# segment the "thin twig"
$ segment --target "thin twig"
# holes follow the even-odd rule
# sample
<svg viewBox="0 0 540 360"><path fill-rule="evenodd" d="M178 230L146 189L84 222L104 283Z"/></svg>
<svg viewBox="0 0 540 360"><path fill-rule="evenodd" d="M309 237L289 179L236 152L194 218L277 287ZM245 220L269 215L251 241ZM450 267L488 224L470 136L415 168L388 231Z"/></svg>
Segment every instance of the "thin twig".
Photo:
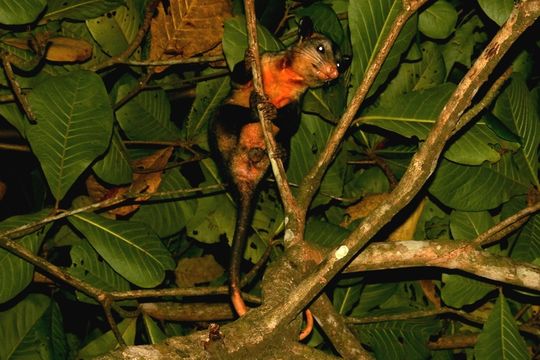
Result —
<svg viewBox="0 0 540 360"><path fill-rule="evenodd" d="M0 53L0 59L2 63L5 73L6 77L19 104L22 108L27 117L32 124L36 122L35 116L32 111L29 103L27 98L25 94L23 94L22 90L16 79L11 63L11 55L3 50Z"/></svg>
<svg viewBox="0 0 540 360"><path fill-rule="evenodd" d="M12 144L0 143L0 150L18 151L21 152L29 152L31 151L29 146L28 145L16 144Z"/></svg>
<svg viewBox="0 0 540 360"><path fill-rule="evenodd" d="M459 120L453 133L458 132L463 126L469 122L474 118L483 110L488 107L497 96L501 88L512 74L512 69L510 66L492 85L483 98L475 105L463 114Z"/></svg>
<svg viewBox="0 0 540 360"><path fill-rule="evenodd" d="M156 66L166 66L186 64L196 64L212 62L221 61L225 60L223 56L201 56L199 57L193 57L184 59L164 60L144 61L128 60L124 60L120 59L115 63L119 64L123 64L133 66L153 67Z"/></svg>
<svg viewBox="0 0 540 360"><path fill-rule="evenodd" d="M137 85L126 94L123 98L116 102L113 106L113 111L116 111L124 105L130 100L136 96L143 90L154 73L153 71L148 71L148 72L141 76L139 80L137 81Z"/></svg>
<svg viewBox="0 0 540 360"><path fill-rule="evenodd" d="M481 246L489 244L498 241L511 232L515 231L517 229L511 226L515 224L535 213L540 211L540 201L535 204L527 207L523 209L511 216L507 218L490 228L481 234L475 239L471 243L477 246ZM518 227L523 225L523 223L519 223Z"/></svg>

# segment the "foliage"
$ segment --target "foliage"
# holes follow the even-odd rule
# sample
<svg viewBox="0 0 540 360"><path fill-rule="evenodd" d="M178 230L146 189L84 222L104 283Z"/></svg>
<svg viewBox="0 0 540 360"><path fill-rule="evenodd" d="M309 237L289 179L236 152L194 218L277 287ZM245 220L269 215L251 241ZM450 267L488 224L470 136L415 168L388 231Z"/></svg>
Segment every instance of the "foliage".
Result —
<svg viewBox="0 0 540 360"><path fill-rule="evenodd" d="M184 258L212 254L218 263L225 265L234 227L234 202L230 194L215 190L222 182L217 165L209 158L208 129L213 114L231 87L225 70L243 59L247 45L244 15L238 10L225 22L222 49L225 59L218 71L205 62L171 67L158 74L147 73L151 66L123 62L147 59L151 39L149 35L129 58L121 58L143 25L147 0L92 0L0 0L0 56L15 69L15 75L0 74L0 132L17 132L18 141L29 146L27 153L14 153L0 143L6 173L0 180L8 188L2 204L0 233L90 285L106 291L175 287L174 265ZM439 0L430 3L408 21L387 58L351 128L311 205L305 238L316 247L335 247L361 219L352 208L363 198L390 190L393 182L372 160L377 158L399 180L415 151L420 148L461 78L510 13L514 2L505 0L472 2ZM538 150L540 142L540 55L537 23L508 55L498 74L514 61L514 73L493 102L452 138L429 185L420 193L426 203L409 239L470 241L500 221L516 213L538 195ZM502 284L494 284L470 274L439 270L399 273L391 269L336 279L325 288L339 314L359 318L376 315L381 321L355 326L360 340L378 358L428 359L443 356L426 345L440 337L474 333L479 338L474 348L475 358L529 358L529 351L539 352L538 337L522 337L520 325L535 323L531 305L539 305L538 294L521 294ZM398 0L317 1L308 6L283 0L268 3L257 32L262 51L278 51L291 42L300 16L311 16L317 30L331 38L353 59L350 69L337 81L323 88L311 90L305 95L300 129L292 140L288 171L289 181L298 185L316 162L335 126L382 44L402 4ZM54 284L54 292L38 282L34 265L0 247L0 359L33 358L93 358L118 346L97 303L80 290ZM254 217L244 265L258 262L272 240L283 236L283 209L272 181L264 184ZM525 225L485 251L538 265L540 257L540 216L534 214ZM127 343L155 343L171 335L188 333L196 323L159 322L146 315L119 321L119 330ZM47 46L35 39L69 37L92 45L92 56L79 61L56 62L46 56ZM112 198L121 193L132 200L119 210L76 213L14 235L8 232L46 217ZM466 312L484 325L462 321L460 317L395 320L391 317L438 307L418 281L429 281L442 305ZM173 155L158 169L143 164L161 147L174 146ZM332 352L325 338L314 336L310 344ZM225 275L212 279L212 285L226 284ZM186 89L195 90L195 98L182 97ZM286 8L293 19L281 22ZM272 260L281 255L281 250L273 250ZM147 196L154 191L164 192L158 197ZM384 239L392 229L385 230L378 238ZM486 89L471 102L477 104ZM120 302L129 309L136 303ZM195 30L204 33L204 24Z"/></svg>

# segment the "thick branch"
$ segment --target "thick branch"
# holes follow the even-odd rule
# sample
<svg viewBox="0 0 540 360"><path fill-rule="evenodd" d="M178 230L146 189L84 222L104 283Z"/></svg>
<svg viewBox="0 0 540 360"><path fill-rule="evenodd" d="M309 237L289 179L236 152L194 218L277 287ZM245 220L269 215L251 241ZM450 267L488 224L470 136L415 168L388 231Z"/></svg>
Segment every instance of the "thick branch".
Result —
<svg viewBox="0 0 540 360"><path fill-rule="evenodd" d="M487 279L524 288L531 290L540 291L540 268L527 263L515 261L507 257L497 256L486 251L475 249L471 242L451 241L400 241L396 242L375 243L370 245L355 259L349 265L344 272L360 272L372 270L424 267L434 266L440 268L461 270Z"/></svg>

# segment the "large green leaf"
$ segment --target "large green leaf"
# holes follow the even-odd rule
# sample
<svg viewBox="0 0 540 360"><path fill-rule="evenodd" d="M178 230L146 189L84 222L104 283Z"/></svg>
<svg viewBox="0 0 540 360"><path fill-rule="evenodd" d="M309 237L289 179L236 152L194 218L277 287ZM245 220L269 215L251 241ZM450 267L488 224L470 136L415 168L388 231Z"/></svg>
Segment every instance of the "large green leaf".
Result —
<svg viewBox="0 0 540 360"><path fill-rule="evenodd" d="M525 342L519 333L517 325L503 294L501 293L479 336L474 349L475 358L479 360L521 359L525 360L530 358Z"/></svg>
<svg viewBox="0 0 540 360"><path fill-rule="evenodd" d="M46 5L46 0L0 0L0 23L7 25L17 25L32 23L44 9Z"/></svg>
<svg viewBox="0 0 540 360"><path fill-rule="evenodd" d="M453 211L450 218L450 228L454 239L459 240L472 240L495 224L492 217L488 211L474 212Z"/></svg>
<svg viewBox="0 0 540 360"><path fill-rule="evenodd" d="M98 253L86 242L82 241L78 244L73 246L70 251L71 265L68 270L70 274L92 285L105 291L126 291L130 289L129 283L116 272L105 262L100 259ZM89 302L95 304L94 300L79 292L78 296L81 301Z"/></svg>
<svg viewBox="0 0 540 360"><path fill-rule="evenodd" d="M25 136L25 128L28 121L16 103L2 103L0 106L0 115L4 118L13 126L17 129L22 136Z"/></svg>
<svg viewBox="0 0 540 360"><path fill-rule="evenodd" d="M339 314L344 315L349 315L351 310L358 302L361 298L360 296L364 287L364 285L360 283L357 283L350 286L337 286L334 291L333 296L333 303L334 307Z"/></svg>
<svg viewBox="0 0 540 360"><path fill-rule="evenodd" d="M4 249L0 249L0 303L3 303L11 299L23 290L32 281L35 266ZM12 217L5 220L0 223L0 232L4 232L27 224L41 219L47 215L48 209L37 213ZM15 240L20 245L26 248L34 254L37 254L39 248L43 240L46 230L41 229L37 231Z"/></svg>
<svg viewBox="0 0 540 360"><path fill-rule="evenodd" d="M174 262L170 254L155 233L142 223L127 221L115 221L90 213L81 213L69 217L70 222L85 236L93 247L114 270L131 282L138 286L146 288L154 287L161 283L165 275L165 270L170 270L174 268Z"/></svg>
<svg viewBox="0 0 540 360"><path fill-rule="evenodd" d="M395 294L398 287L398 283L383 283L379 284L366 284L363 289L361 294L359 303L356 305L352 311L351 316L364 316L368 314L371 310L387 301L391 296Z"/></svg>
<svg viewBox="0 0 540 360"><path fill-rule="evenodd" d="M135 0L125 0L126 5L118 7L115 11L97 18L86 21L87 27L94 38L104 51L111 56L116 56L126 49L136 36L141 22L141 15L138 8L135 3Z"/></svg>
<svg viewBox="0 0 540 360"><path fill-rule="evenodd" d="M439 46L433 42L423 42L420 46L422 57L419 61L403 62L400 66L398 72L381 94L379 101L379 106L391 107L397 99L410 92L428 89L443 83L445 79L445 64ZM408 56L411 56L415 47L412 46Z"/></svg>
<svg viewBox="0 0 540 360"><path fill-rule="evenodd" d="M528 186L513 179L510 172L501 171L499 167L486 165L480 166L466 166L457 164L443 160L436 172L435 177L428 190L444 204L454 209L469 211L478 211L496 208L504 202L508 201L511 196L522 194L527 192ZM510 162L513 160L508 156L504 156L500 162Z"/></svg>
<svg viewBox="0 0 540 360"><path fill-rule="evenodd" d="M229 69L233 69L235 64L243 60L247 46L247 34L245 20L244 16L236 16L224 22L224 33L222 43L223 49ZM257 26L257 34L259 46L261 52L276 51L281 50L283 46L281 44L267 29L262 26Z"/></svg>
<svg viewBox="0 0 540 360"><path fill-rule="evenodd" d="M522 261L532 262L536 259L540 258L540 214L534 214L528 219L527 223L512 235L509 240L511 247L510 256L514 259ZM527 195L515 197L503 205L501 212L501 221L513 215L527 206Z"/></svg>
<svg viewBox="0 0 540 360"><path fill-rule="evenodd" d="M228 76L198 83L196 89L197 96L194 101L187 119L186 126L187 139L193 141L195 137L201 136L205 140L208 132L208 127L215 112L222 103L230 90L230 82ZM209 147L207 141L202 140L196 142L207 150ZM211 74L216 71L209 71L205 74Z"/></svg>
<svg viewBox="0 0 540 360"><path fill-rule="evenodd" d="M540 118L536 106L524 80L518 74L512 78L510 83L499 97L493 112L506 126L520 136L522 141L522 149L526 162L527 170L530 180L534 185L539 186L538 173L538 147L540 143Z"/></svg>
<svg viewBox="0 0 540 360"><path fill-rule="evenodd" d="M46 311L50 304L50 298L40 294L30 294L30 295L9 309L5 311L0 312L0 337L2 346L0 346L0 359L12 359L17 352L26 353L28 359L39 358L43 351L47 351L42 339L37 338L33 330Z"/></svg>
<svg viewBox="0 0 540 360"><path fill-rule="evenodd" d="M122 129L131 140L168 140L172 141L180 139L180 131L171 120L171 115L170 103L166 94L162 89L150 90L141 92L116 111L116 117ZM137 86L137 81L133 78L125 75L116 85L116 101L120 101L124 96L128 95L133 88Z"/></svg>
<svg viewBox="0 0 540 360"><path fill-rule="evenodd" d="M476 44L480 42L480 38L477 34L478 29L483 27L484 25L478 16L474 15L460 26L456 31L453 37L442 46L443 57L445 62L446 72L447 77L457 62L468 68L471 66L471 61Z"/></svg>
<svg viewBox="0 0 540 360"><path fill-rule="evenodd" d="M52 77L36 86L29 96L29 101L37 119L37 124L27 127L27 134L32 150L38 158L54 197L58 200L62 199L74 182L89 165L93 161L106 150L109 145L112 130L113 118L110 101L103 83L100 77L94 73L87 71L75 71L70 73L56 77Z"/></svg>
<svg viewBox="0 0 540 360"><path fill-rule="evenodd" d="M459 275L447 274L442 274L442 281L444 285L441 290L441 297L445 304L458 309L466 305L474 304L496 288L494 285Z"/></svg>
<svg viewBox="0 0 540 360"><path fill-rule="evenodd" d="M186 222L194 213L193 203L187 200L187 196L179 196L175 198L159 198L155 197L144 203L138 211L133 215L132 220L144 223L148 225L161 237L166 237L178 232L185 227ZM160 184L158 191L171 191L184 189L188 189L191 187L189 183L180 172L178 168L170 170L164 175Z"/></svg>
<svg viewBox="0 0 540 360"><path fill-rule="evenodd" d="M48 7L44 17L46 19L52 20L65 18L75 20L85 20L95 18L102 15L107 12L112 10L125 3L125 0L48 0Z"/></svg>
<svg viewBox="0 0 540 360"><path fill-rule="evenodd" d="M118 342L111 329L104 334L84 346L77 355L77 359L85 360L94 359L111 351L119 346ZM132 318L128 318L122 321L118 325L118 329L123 339L128 346L134 344L136 332L137 317Z"/></svg>
<svg viewBox="0 0 540 360"><path fill-rule="evenodd" d="M494 21L500 26L507 20L513 8L514 4L514 0L478 0L478 3L487 16Z"/></svg>
<svg viewBox="0 0 540 360"><path fill-rule="evenodd" d="M392 26L394 20L398 14L402 6L402 2L397 0L367 0L365 1L351 1L349 4L348 16L353 50L353 55L351 67L353 78L353 88L351 93L353 93L362 80L369 65L373 62L374 58ZM370 94L373 94L381 84L385 82L388 76L397 66L403 53L408 49L410 42L416 34L416 27L417 17L412 17L403 28L370 90Z"/></svg>
<svg viewBox="0 0 540 360"><path fill-rule="evenodd" d="M430 337L438 332L441 327L440 323L434 319L426 318L424 319L402 321L390 321L358 326L358 332L363 343L367 343L373 350L377 359L424 359L429 357L429 352L427 344Z"/></svg>
<svg viewBox="0 0 540 360"><path fill-rule="evenodd" d="M447 101L455 88L453 84L446 83L426 90L416 91L401 95L385 105L379 106L371 109L359 118L364 123L377 126L409 138L425 139L434 124ZM491 145L498 144L505 148L513 149L517 146L512 143L508 143L497 137L483 121L478 121L471 127L457 135L448 149L444 154L445 158L460 163L468 165L479 165L486 161L495 162L500 159L500 153Z"/></svg>
<svg viewBox="0 0 540 360"><path fill-rule="evenodd" d="M446 1L442 0L438 0L421 12L419 16L418 28L426 36L436 39L445 39L453 32L458 16L457 12L453 5Z"/></svg>
<svg viewBox="0 0 540 360"><path fill-rule="evenodd" d="M195 210L190 217L188 217L186 226L188 235L204 243L216 243L220 241L220 236L225 234L230 243L232 241L235 225L235 217L231 215L236 213L235 204L231 195L225 193L216 195L200 197L196 199L196 206ZM207 186L221 183L221 179L216 166L209 158L200 162L205 180L200 186Z"/></svg>
<svg viewBox="0 0 540 360"><path fill-rule="evenodd" d="M132 179L132 170L128 153L126 148L122 141L121 137L118 132L118 129L114 129L112 139L109 148L103 157L94 164L92 168L99 178L111 184L117 185L130 183Z"/></svg>
<svg viewBox="0 0 540 360"><path fill-rule="evenodd" d="M308 171L309 171L324 148L329 137L333 129L333 126L323 121L317 116L303 113L301 117L300 128L291 141L291 150L289 164L287 174L290 181L297 184L301 183ZM343 188L345 169L344 156L338 156L331 167L326 173L319 191L327 196L323 198L319 197L315 200L315 204L330 201L328 195L341 196Z"/></svg>
<svg viewBox="0 0 540 360"><path fill-rule="evenodd" d="M316 2L309 6L298 8L295 12L296 16L299 18L307 16L311 19L314 25L314 30L325 35L338 45L341 45L344 39L344 31L336 14L330 5L320 2Z"/></svg>

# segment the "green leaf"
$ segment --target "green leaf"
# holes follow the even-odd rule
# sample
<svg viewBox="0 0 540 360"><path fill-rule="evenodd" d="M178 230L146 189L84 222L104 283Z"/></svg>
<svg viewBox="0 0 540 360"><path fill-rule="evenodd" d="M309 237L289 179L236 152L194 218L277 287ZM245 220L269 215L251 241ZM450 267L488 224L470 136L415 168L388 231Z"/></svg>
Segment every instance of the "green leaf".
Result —
<svg viewBox="0 0 540 360"><path fill-rule="evenodd" d="M449 3L443 0L438 0L420 13L418 25L419 30L426 36L436 39L446 39L454 30L458 16L456 9Z"/></svg>
<svg viewBox="0 0 540 360"><path fill-rule="evenodd" d="M208 127L216 111L230 91L230 81L228 77L222 77L215 79L197 83L196 96L187 119L186 125L187 139L192 141L196 136L201 136L206 140L197 143L205 149L209 149L207 139ZM215 71L209 71L204 74L210 74L215 73Z"/></svg>
<svg viewBox="0 0 540 360"><path fill-rule="evenodd" d="M420 47L422 55L420 61L408 62L403 62L400 66L397 74L392 80L382 93L380 97L380 106L390 106L398 99L409 92L427 89L440 85L445 81L445 63L438 45L433 42L423 42ZM412 47L409 53L417 47Z"/></svg>
<svg viewBox="0 0 540 360"><path fill-rule="evenodd" d="M143 322L151 344L156 344L161 342L165 340L167 337L164 332L160 329L157 323L149 316L145 314L143 314Z"/></svg>
<svg viewBox="0 0 540 360"><path fill-rule="evenodd" d="M141 92L116 111L116 117L122 129L131 140L168 140L172 141L180 139L180 131L171 120L171 115L170 103L165 92L160 89L155 90L149 90ZM116 94L116 101L120 101L124 97L129 94L132 89L137 86L137 81L133 78L129 76L125 76L117 83Z"/></svg>
<svg viewBox="0 0 540 360"><path fill-rule="evenodd" d="M3 303L11 299L21 292L32 280L35 266L4 249L0 249L0 303ZM45 210L37 213L11 217L5 220L0 223L0 232L4 232L44 218L50 210ZM18 242L17 243L36 255L45 236L46 230L41 229L32 233L19 238L12 239Z"/></svg>
<svg viewBox="0 0 540 360"><path fill-rule="evenodd" d="M306 227L305 239L309 242L327 248L334 247L340 244L351 232L346 229L341 227L330 223L316 220L310 220Z"/></svg>
<svg viewBox="0 0 540 360"><path fill-rule="evenodd" d="M236 16L224 22L224 33L222 43L223 49L229 69L232 70L236 64L244 59L245 52L247 48L247 36L245 20L245 16ZM257 35L259 46L261 52L278 51L283 48L282 44L265 28L263 26L257 25Z"/></svg>
<svg viewBox="0 0 540 360"><path fill-rule="evenodd" d="M70 251L71 265L68 270L70 274L92 285L105 291L126 291L130 289L129 283L110 267L107 263L100 259L98 253L86 241L82 241L78 244L73 246ZM82 301L89 302L95 304L95 300L90 298L82 293L77 293L78 298Z"/></svg>
<svg viewBox="0 0 540 360"><path fill-rule="evenodd" d="M102 15L107 12L113 10L126 2L123 0L48 0L48 7L43 19L52 20L68 18L74 20L85 20L95 18Z"/></svg>
<svg viewBox="0 0 540 360"><path fill-rule="evenodd" d="M2 103L0 106L0 115L8 121L12 126L16 128L19 133L25 138L25 129L28 121L25 116L21 111L19 107L16 103Z"/></svg>
<svg viewBox="0 0 540 360"><path fill-rule="evenodd" d="M99 178L111 184L117 185L130 183L132 180L132 170L129 156L116 127L113 131L112 139L109 148L103 157L94 164L92 168Z"/></svg>
<svg viewBox="0 0 540 360"><path fill-rule="evenodd" d="M475 15L458 28L452 38L442 46L443 55L446 66L447 77L456 63L463 64L466 68L470 68L475 45L479 42L479 37L475 36L478 30L483 27L483 24L479 17Z"/></svg>
<svg viewBox="0 0 540 360"><path fill-rule="evenodd" d="M360 302L356 305L352 311L351 316L364 316L368 314L373 309L387 301L391 296L395 294L398 287L398 283L383 283L379 284L369 284L365 285L360 296Z"/></svg>
<svg viewBox="0 0 540 360"><path fill-rule="evenodd" d="M141 15L135 3L136 0L125 0L126 5L118 7L115 11L97 18L85 21L90 32L96 41L107 54L111 56L116 56L126 49L135 38L139 29L141 22Z"/></svg>
<svg viewBox="0 0 540 360"><path fill-rule="evenodd" d="M40 358L43 339L36 338L35 333L32 333L34 327L43 316L50 304L50 298L40 294L31 294L6 311L0 312L0 338L2 342L2 346L0 346L0 359L12 359L14 354L20 351L26 353L34 358Z"/></svg>
<svg viewBox="0 0 540 360"><path fill-rule="evenodd" d="M175 234L185 227L187 219L194 215L194 209L189 200L187 200L188 196L176 196L178 197L160 198L155 197L143 203L140 209L133 215L132 220L144 223L148 225L161 237L166 237ZM191 188L190 184L183 176L178 168L169 171L164 175L160 184L158 191L171 191Z"/></svg>
<svg viewBox="0 0 540 360"><path fill-rule="evenodd" d="M530 358L525 342L519 333L517 325L503 294L501 293L479 336L474 349L475 358L479 360L486 360L490 359L497 360L503 359L507 360L514 359L521 359L525 360Z"/></svg>
<svg viewBox="0 0 540 360"><path fill-rule="evenodd" d="M0 23L6 25L18 25L27 24L35 21L40 13L45 9L47 3L46 0L0 0Z"/></svg>
<svg viewBox="0 0 540 360"><path fill-rule="evenodd" d="M325 146L328 138L333 130L333 126L323 121L319 117L312 115L303 113L301 117L299 130L292 139L289 165L287 173L290 181L297 184L301 183L304 177L311 168ZM338 155L331 168L326 172L325 177L321 185L320 192L326 195L341 196L343 190L343 186L345 169L344 158ZM316 203L327 202L331 199L327 196L323 199L316 200Z"/></svg>
<svg viewBox="0 0 540 360"><path fill-rule="evenodd" d="M509 241L511 245L510 256L514 259L531 263L536 259L540 259L540 215L534 213L523 226L510 237ZM513 197L511 200L503 205L501 212L501 221L513 215L527 206L527 195Z"/></svg>
<svg viewBox="0 0 540 360"><path fill-rule="evenodd" d="M306 93L302 101L302 110L303 112L315 114L327 120L336 123L343 112L346 104L346 89L343 81L340 80L335 84L314 89L309 89Z"/></svg>
<svg viewBox="0 0 540 360"><path fill-rule="evenodd" d="M196 209L192 213L193 215L188 218L186 226L188 236L204 243L212 244L220 241L220 236L225 234L231 244L235 227L235 217L231 215L236 213L235 203L230 194L224 193L211 196L200 197L196 199ZM221 183L220 177L218 173L218 170L213 161L206 159L200 163L206 181L199 186L207 186Z"/></svg>
<svg viewBox="0 0 540 360"><path fill-rule="evenodd" d="M474 304L496 288L494 285L483 282L459 275L443 274L442 277L442 281L444 285L441 290L441 297L445 304L459 309L466 305Z"/></svg>
<svg viewBox="0 0 540 360"><path fill-rule="evenodd" d="M112 268L129 281L138 286L146 288L155 287L163 281L165 274L165 270L170 270L174 268L174 262L169 253L156 234L143 224L135 222L110 220L94 214L86 213L69 216L69 221L85 236L94 248Z"/></svg>
<svg viewBox="0 0 540 360"><path fill-rule="evenodd" d="M480 6L487 16L495 22L500 26L507 20L512 10L513 10L514 2L513 0L477 0Z"/></svg>
<svg viewBox="0 0 540 360"><path fill-rule="evenodd" d="M351 67L353 84L353 89L348 93L353 94L365 75L366 71L370 65L391 28L394 20L398 14L402 6L402 2L397 0L368 0L364 1L350 1L349 5L348 16L352 42L353 54ZM416 25L417 19L414 15L404 27L393 46L375 81L370 90L370 94L373 94L386 80L389 75L398 65L402 54L408 49L411 41L416 33Z"/></svg>
<svg viewBox="0 0 540 360"><path fill-rule="evenodd" d="M374 107L360 117L361 122L395 132L405 137L425 140L428 134L455 88L453 84L447 83L426 90L416 91L401 95L385 105ZM492 145L497 144L507 149L512 149L516 146L506 142L496 136L483 121L478 121L465 131L458 134L449 148L444 154L445 158L460 163L468 165L479 165L486 161L495 162L500 159L500 154Z"/></svg>
<svg viewBox="0 0 540 360"><path fill-rule="evenodd" d="M118 342L111 329L104 334L89 343L82 348L77 355L77 359L85 360L88 359L94 359L111 351L119 347ZM118 324L118 329L127 345L133 345L135 341L137 317L127 318Z"/></svg>
<svg viewBox="0 0 540 360"><path fill-rule="evenodd" d="M251 226L254 231L253 235L249 237L244 256L245 259L255 264L260 260L267 248L270 241L278 236L283 229L283 224L284 218L282 206L279 200L279 196L272 188L259 194Z"/></svg>
<svg viewBox="0 0 540 360"><path fill-rule="evenodd" d="M362 342L368 344L373 350L377 359L424 359L428 358L430 353L427 346L430 336L434 335L440 330L441 326L440 322L430 318L402 321L389 321L357 326Z"/></svg>
<svg viewBox="0 0 540 360"><path fill-rule="evenodd" d="M497 100L493 113L499 119L510 129L521 137L522 147L522 151L525 157L529 179L536 186L540 185L538 178L538 147L540 144L540 118L536 106L524 80L519 76L513 76L511 81Z"/></svg>
<svg viewBox="0 0 540 360"><path fill-rule="evenodd" d="M316 2L309 6L299 8L295 11L295 15L299 18L307 15L313 21L315 33L316 32L323 34L333 41L336 44L341 45L344 39L344 33L338 18L332 7L327 4L323 4L322 2Z"/></svg>
<svg viewBox="0 0 540 360"><path fill-rule="evenodd" d="M440 165L430 186L429 191L444 204L454 209L469 211L478 211L492 209L497 207L514 195L522 194L527 192L527 185L518 182L511 178L511 174L503 171L494 166L482 165L484 166L467 166L455 164L448 161L443 160ZM505 157L499 162L511 162L511 159Z"/></svg>
<svg viewBox="0 0 540 360"><path fill-rule="evenodd" d="M358 283L351 286L337 286L333 294L333 304L338 313L342 315L348 315L353 307L357 304L360 299L360 295L362 292L364 285L360 283Z"/></svg>
<svg viewBox="0 0 540 360"><path fill-rule="evenodd" d="M27 134L32 150L38 158L54 197L58 200L62 199L75 181L90 164L94 160L106 150L109 145L112 130L113 116L109 99L104 85L101 79L97 74L87 71L76 71L63 75L50 78L36 86L29 96L29 101L38 123L27 128Z"/></svg>
<svg viewBox="0 0 540 360"><path fill-rule="evenodd" d="M471 212L453 211L450 217L450 228L454 239L459 240L472 240L495 224L492 217L488 211L476 212Z"/></svg>

